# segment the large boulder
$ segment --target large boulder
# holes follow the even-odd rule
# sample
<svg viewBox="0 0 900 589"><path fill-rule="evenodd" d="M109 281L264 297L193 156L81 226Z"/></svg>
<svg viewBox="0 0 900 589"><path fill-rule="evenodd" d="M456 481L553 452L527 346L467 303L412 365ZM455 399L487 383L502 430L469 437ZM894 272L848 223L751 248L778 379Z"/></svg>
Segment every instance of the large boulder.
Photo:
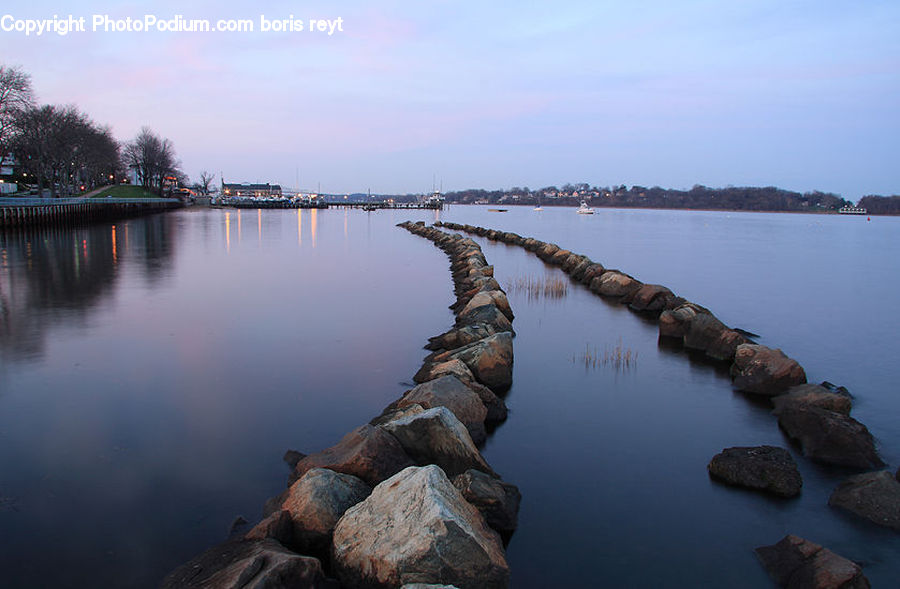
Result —
<svg viewBox="0 0 900 589"><path fill-rule="evenodd" d="M785 404L773 412L778 418L779 426L793 439L799 441L805 456L820 462L863 469L877 468L884 465L876 451L873 437L865 426L847 415L810 405L798 404Z"/></svg>
<svg viewBox="0 0 900 589"><path fill-rule="evenodd" d="M465 316L478 307L491 304L496 305L506 318L511 321L515 318L512 311L507 297L505 293L499 290L490 290L488 291L481 291L474 295L460 312L460 316Z"/></svg>
<svg viewBox="0 0 900 589"><path fill-rule="evenodd" d="M295 479L300 477L310 469L318 467L356 476L372 486L377 484L403 469L414 464L395 438L379 428L366 424L350 432L337 444L318 453L307 456L298 462L293 475Z"/></svg>
<svg viewBox="0 0 900 589"><path fill-rule="evenodd" d="M729 484L764 491L785 497L799 496L802 485L802 480L796 464L788 451L772 446L759 446L757 447L739 447L727 448L713 458L707 467L710 475Z"/></svg>
<svg viewBox="0 0 900 589"><path fill-rule="evenodd" d="M459 314L456 322L458 327L464 327L468 325L486 324L497 333L502 332L513 332L511 321L503 313L497 305L492 303L470 308L467 307L466 311Z"/></svg>
<svg viewBox="0 0 900 589"><path fill-rule="evenodd" d="M455 476L471 468L488 472L493 472L482 457L465 427L448 408L440 406L387 423L380 426L397 440L406 453L420 465L435 464L439 466L450 476Z"/></svg>
<svg viewBox="0 0 900 589"><path fill-rule="evenodd" d="M507 538L516 530L518 512L521 499L521 494L516 486L477 470L471 469L453 478L453 484L462 494L464 498L478 509L489 526L500 533L502 537Z"/></svg>
<svg viewBox="0 0 900 589"><path fill-rule="evenodd" d="M487 411L485 418L485 422L501 422L507 418L508 409L504 401L488 388L476 381L470 369L461 360L455 358L435 364L426 363L414 377L414 382L422 383L437 379L443 376L451 375L457 378L478 395Z"/></svg>
<svg viewBox="0 0 900 589"><path fill-rule="evenodd" d="M434 359L439 362L455 358L461 360L470 369L476 380L495 391L502 391L508 389L512 382L513 354L513 338L510 332L501 332L445 354L440 355Z"/></svg>
<svg viewBox="0 0 900 589"><path fill-rule="evenodd" d="M769 396L773 396L783 393L793 386L806 383L806 374L802 367L794 360L786 356L781 350L755 344L742 344L737 347L731 371L735 388L745 392ZM696 318L692 324L697 322Z"/></svg>
<svg viewBox="0 0 900 589"><path fill-rule="evenodd" d="M664 286L652 284L642 284L636 291L629 295L626 301L630 308L635 311L660 314L676 297L672 291Z"/></svg>
<svg viewBox="0 0 900 589"><path fill-rule="evenodd" d="M788 535L776 544L757 548L755 552L765 568L778 585L790 589L868 589L870 585L859 565L819 545L794 535Z"/></svg>
<svg viewBox="0 0 900 589"><path fill-rule="evenodd" d="M900 483L890 471L880 471L861 474L851 477L841 483L830 496L829 505L847 510L876 524L900 531Z"/></svg>
<svg viewBox="0 0 900 589"><path fill-rule="evenodd" d="M618 271L612 270L608 270L599 276L593 279L589 286L590 290L596 294L608 297L625 297L637 291L642 285L639 281L628 275Z"/></svg>
<svg viewBox="0 0 900 589"><path fill-rule="evenodd" d="M603 274L606 270L602 264L598 263L590 263L584 270L580 277L581 278L575 278L585 285L589 287L593 280ZM573 273L573 279L575 277Z"/></svg>
<svg viewBox="0 0 900 589"><path fill-rule="evenodd" d="M369 498L348 510L338 523L333 536L333 565L343 585L350 587L393 588L412 583L450 584L461 589L474 588L504 588L508 586L509 572L499 535L487 525L478 510L466 501L440 468L433 466L408 468L376 487Z"/></svg>
<svg viewBox="0 0 900 589"><path fill-rule="evenodd" d="M667 316L666 323L666 329L676 330L675 326L669 323L675 317L686 319L682 324L684 333L683 342L685 347L704 351L709 357L717 360L730 361L735 358L737 350L740 345L749 343L749 340L738 332L730 329L709 312L699 312L696 308L681 306L675 310L680 311L678 315ZM687 317L693 312L693 316Z"/></svg>
<svg viewBox="0 0 900 589"><path fill-rule="evenodd" d="M260 540L268 538L275 539L283 545L291 545L293 542L293 521L289 512L281 509L279 503L279 508L265 518L243 536L248 540ZM284 492L283 497L288 496Z"/></svg>
<svg viewBox="0 0 900 589"><path fill-rule="evenodd" d="M317 589L334 588L337 584L326 579L319 560L291 552L273 539L256 540L233 540L212 548L171 572L162 582L160 589L229 589L233 588L250 589Z"/></svg>
<svg viewBox="0 0 900 589"><path fill-rule="evenodd" d="M659 323L659 332L661 337L665 337L683 339L686 335L694 318L699 314L708 314L707 310L693 303L687 302L673 309L663 311L658 319Z"/></svg>
<svg viewBox="0 0 900 589"><path fill-rule="evenodd" d="M772 402L776 410L795 404L819 407L827 410L849 415L852 407L852 399L849 393L843 387L837 388L827 388L822 384L803 384L792 387L784 394L772 398Z"/></svg>
<svg viewBox="0 0 900 589"><path fill-rule="evenodd" d="M334 526L346 510L366 498L371 492L372 488L357 477L321 468L313 468L308 471L290 487L288 494L282 505L282 510L289 513L293 526L291 547L303 553L314 553L327 552Z"/></svg>
<svg viewBox="0 0 900 589"><path fill-rule="evenodd" d="M501 331L496 325L485 323L476 323L452 329L438 336L435 336L429 339L429 343L424 348L435 351L440 350L453 350L470 344L495 334ZM422 382L429 379L425 378Z"/></svg>
<svg viewBox="0 0 900 589"><path fill-rule="evenodd" d="M456 376L452 375L446 375L433 380L425 382L406 392L396 405L399 410L414 405L419 405L426 410L440 406L447 407L466 427L476 445L485 441L486 435L484 423L487 415L487 409L477 394Z"/></svg>

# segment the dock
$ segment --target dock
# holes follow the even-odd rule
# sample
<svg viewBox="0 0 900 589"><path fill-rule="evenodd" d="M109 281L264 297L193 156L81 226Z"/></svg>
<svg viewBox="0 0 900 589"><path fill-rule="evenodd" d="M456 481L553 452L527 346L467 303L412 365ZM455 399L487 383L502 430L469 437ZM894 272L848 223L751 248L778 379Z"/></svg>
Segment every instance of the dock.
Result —
<svg viewBox="0 0 900 589"><path fill-rule="evenodd" d="M118 199L92 199L78 198L50 199L0 198L0 229L16 228L34 226L71 226L145 215L183 207L184 203L177 199L152 198Z"/></svg>

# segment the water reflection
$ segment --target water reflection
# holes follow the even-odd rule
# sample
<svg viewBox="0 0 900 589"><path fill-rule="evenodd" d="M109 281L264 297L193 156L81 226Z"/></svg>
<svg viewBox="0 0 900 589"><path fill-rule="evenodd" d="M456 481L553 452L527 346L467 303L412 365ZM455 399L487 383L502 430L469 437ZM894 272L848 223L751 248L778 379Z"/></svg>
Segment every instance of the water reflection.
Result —
<svg viewBox="0 0 900 589"><path fill-rule="evenodd" d="M117 225L105 224L69 229L46 228L0 234L2 261L0 265L0 355L5 360L37 359L44 354L46 331L54 325L83 323L86 316L100 305L111 292L116 280L120 263L128 261L140 269L149 285L157 282L161 270L172 256L172 225L164 214L155 217Z"/></svg>

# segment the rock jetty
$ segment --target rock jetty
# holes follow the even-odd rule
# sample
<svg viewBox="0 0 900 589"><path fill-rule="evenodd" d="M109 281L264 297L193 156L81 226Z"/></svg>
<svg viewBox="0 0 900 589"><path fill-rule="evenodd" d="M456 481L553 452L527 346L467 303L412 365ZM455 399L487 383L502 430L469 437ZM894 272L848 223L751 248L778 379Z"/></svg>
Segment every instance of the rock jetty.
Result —
<svg viewBox="0 0 900 589"><path fill-rule="evenodd" d="M516 486L503 481L482 456L477 445L485 441L488 426L507 419L508 410L501 396L512 384L513 349L512 308L476 241L417 223L406 222L398 226L430 240L449 255L456 300L451 306L456 318L453 328L429 340L430 354L414 378L416 384L377 416L344 436L335 446L307 455L291 450L284 456L293 466L289 489L267 502L263 519L243 537L220 544L171 572L161 584L165 589L200 588L265 587L269 589L345 587L383 588L427 586L506 588L510 581L504 546L516 527L520 494Z"/></svg>
<svg viewBox="0 0 900 589"><path fill-rule="evenodd" d="M439 222L434 225L525 248L549 265L557 267L598 296L627 305L630 310L658 321L660 341L679 343L684 349L703 354L710 361L729 364L734 389L740 392L771 399L780 429L799 444L805 456L817 462L866 470L883 466L872 436L866 427L851 417L851 397L847 390L825 382L819 385L807 384L807 376L802 366L783 352L755 343L753 334L726 325L708 309L677 295L665 286L645 283L620 270L606 268L603 264L554 244L508 232L448 222ZM708 467L710 475L725 482L788 497L796 496L800 491L802 481L790 453L785 449L764 446L752 448L729 448L713 458ZM821 547L790 535L774 547L757 549L765 563L786 559L790 566L773 575L786 587L868 587L858 567ZM835 491L830 503L887 527L895 527L899 483L886 472L863 474L848 480ZM839 569L840 584L821 584L820 570L827 576Z"/></svg>

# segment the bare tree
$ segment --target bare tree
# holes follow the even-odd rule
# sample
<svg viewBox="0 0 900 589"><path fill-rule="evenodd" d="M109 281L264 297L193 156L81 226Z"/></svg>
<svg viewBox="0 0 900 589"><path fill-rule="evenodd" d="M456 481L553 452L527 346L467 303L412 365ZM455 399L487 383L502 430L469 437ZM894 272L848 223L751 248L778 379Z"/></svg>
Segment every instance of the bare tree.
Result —
<svg viewBox="0 0 900 589"><path fill-rule="evenodd" d="M140 182L144 188L162 194L165 177L176 172L177 164L174 148L170 140L158 137L149 127L143 127L137 137L131 142L124 146L124 155L125 163L136 171Z"/></svg>
<svg viewBox="0 0 900 589"><path fill-rule="evenodd" d="M33 94L29 75L25 73L19 68L0 65L0 159L8 152L10 140L16 128L16 119L19 113L31 106L33 99Z"/></svg>
<svg viewBox="0 0 900 589"><path fill-rule="evenodd" d="M204 195L209 195L211 185L214 179L214 174L207 171L202 171L200 177L198 184L201 190Z"/></svg>
<svg viewBox="0 0 900 589"><path fill-rule="evenodd" d="M69 193L78 185L92 186L109 180L108 176L116 174L119 158L119 147L108 128L100 128L74 106L45 105L40 107L29 107L19 112L15 118L15 135L10 147L22 167L34 175L37 180L39 190L43 189L45 182L50 184L54 197L62 192Z"/></svg>

